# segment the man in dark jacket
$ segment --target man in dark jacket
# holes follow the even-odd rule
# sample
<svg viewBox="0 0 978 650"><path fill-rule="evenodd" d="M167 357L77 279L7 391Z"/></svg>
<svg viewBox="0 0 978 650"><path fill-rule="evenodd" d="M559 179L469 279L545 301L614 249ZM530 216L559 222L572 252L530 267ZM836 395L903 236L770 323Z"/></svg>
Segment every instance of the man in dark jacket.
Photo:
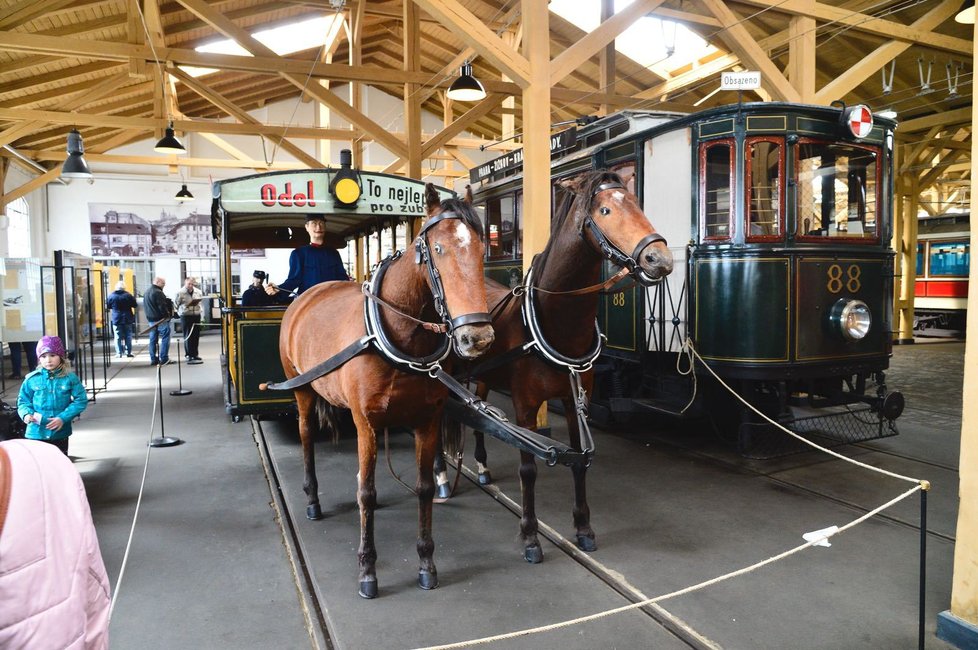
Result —
<svg viewBox="0 0 978 650"><path fill-rule="evenodd" d="M106 303L111 312L111 321L115 331L115 338L118 358L127 357L133 357L132 350L132 339L135 320L135 311L138 307L135 297L125 289L125 284L122 280L116 284L115 291L108 296Z"/></svg>
<svg viewBox="0 0 978 650"><path fill-rule="evenodd" d="M168 355L171 331L169 321L173 315L173 302L162 292L165 285L165 279L161 277L156 277L152 285L145 293L143 297L143 304L147 319L150 324L158 323L149 331L149 348L151 359L151 365L165 365L170 363Z"/></svg>
<svg viewBox="0 0 978 650"><path fill-rule="evenodd" d="M305 228L310 237L310 244L296 249L290 255L289 277L279 285L269 282L266 288L267 294L273 296L281 291L294 292L301 295L306 290L318 283L335 280L349 280L348 274L336 249L325 246L326 223L323 215L309 213L306 217Z"/></svg>

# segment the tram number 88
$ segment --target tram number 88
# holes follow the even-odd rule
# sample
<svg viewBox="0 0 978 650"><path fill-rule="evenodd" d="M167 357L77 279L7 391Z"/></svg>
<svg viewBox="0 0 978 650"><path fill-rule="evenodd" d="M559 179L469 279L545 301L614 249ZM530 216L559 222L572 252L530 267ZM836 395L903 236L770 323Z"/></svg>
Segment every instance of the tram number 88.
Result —
<svg viewBox="0 0 978 650"><path fill-rule="evenodd" d="M625 293L623 290L622 292L618 292L612 295L612 305L616 307L624 307L626 304L626 298Z"/></svg>
<svg viewBox="0 0 978 650"><path fill-rule="evenodd" d="M842 268L839 264L831 264L827 270L827 279L826 289L831 293L836 294L841 292L844 286L849 293L855 293L859 291L861 287L860 277L861 275L861 269L857 264L852 264L847 267L844 274Z"/></svg>

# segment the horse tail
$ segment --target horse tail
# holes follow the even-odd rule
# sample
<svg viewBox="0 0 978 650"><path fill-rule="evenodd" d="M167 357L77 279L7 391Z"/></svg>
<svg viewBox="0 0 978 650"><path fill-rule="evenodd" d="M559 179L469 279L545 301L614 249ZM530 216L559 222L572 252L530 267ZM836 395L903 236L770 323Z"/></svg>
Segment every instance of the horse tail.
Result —
<svg viewBox="0 0 978 650"><path fill-rule="evenodd" d="M340 427L341 409L328 402L320 396L317 395L316 404L316 413L320 431L328 430L331 434L331 440L333 444L338 443L340 435Z"/></svg>
<svg viewBox="0 0 978 650"><path fill-rule="evenodd" d="M448 458L456 458L461 448L463 431L462 426L460 422L450 417L447 413L443 413L442 417L441 428L442 444L444 452Z"/></svg>

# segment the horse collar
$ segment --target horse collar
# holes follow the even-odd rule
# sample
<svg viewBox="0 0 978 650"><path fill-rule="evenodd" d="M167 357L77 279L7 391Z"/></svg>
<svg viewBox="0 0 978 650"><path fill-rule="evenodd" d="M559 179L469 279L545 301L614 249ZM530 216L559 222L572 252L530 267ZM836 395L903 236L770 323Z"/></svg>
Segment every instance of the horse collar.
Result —
<svg viewBox="0 0 978 650"><path fill-rule="evenodd" d="M535 302L535 288L533 284L534 265L531 263L525 282L526 292L523 298L521 309L524 322L529 332L530 340L523 348L535 348L544 359L555 365L567 368L571 372L584 372L590 369L601 353L604 337L596 320L595 323L595 336L592 349L580 358L569 357L559 352L544 338L537 314Z"/></svg>

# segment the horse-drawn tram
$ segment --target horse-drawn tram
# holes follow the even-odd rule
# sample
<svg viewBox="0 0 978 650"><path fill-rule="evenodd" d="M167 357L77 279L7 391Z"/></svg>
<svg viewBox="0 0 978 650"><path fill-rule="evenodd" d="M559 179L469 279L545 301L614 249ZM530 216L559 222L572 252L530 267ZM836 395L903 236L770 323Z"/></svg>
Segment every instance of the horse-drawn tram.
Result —
<svg viewBox="0 0 978 650"><path fill-rule="evenodd" d="M241 297L249 278L242 278L239 269L239 257L270 248L292 249L307 243L301 230L308 214L323 215L326 225L326 246L350 250L351 275L362 280L369 260L378 258L379 233L391 234L417 228L417 223L423 216L424 183L397 176L359 171L350 167L349 152L343 151L339 168L265 173L215 182L212 209L212 232L221 245L222 361L224 365L224 391L227 412L236 420L246 415L269 415L295 411L292 392L260 391L261 382L284 380L279 351L279 330L287 304L267 306L241 305ZM455 197L455 193L445 188L435 188L441 198Z"/></svg>
<svg viewBox="0 0 978 650"><path fill-rule="evenodd" d="M883 378L891 352L893 252L890 248L893 182L893 121L873 116L866 106L829 107L774 103L730 105L690 115L626 111L594 121L579 120L579 126L552 139L552 175L556 183L591 169L617 173L669 246L676 270L645 288L623 280L601 297L597 320L608 342L596 360L591 416L607 420L664 413L686 416L705 413L744 450L755 448L766 423L718 384L714 374L761 412L792 427L843 442L893 435L903 404L902 395L888 391ZM487 221L487 272L499 282L515 286L522 282L521 228L522 173L519 157L511 154L471 170L475 204ZM610 277L617 269L609 260L603 276Z"/></svg>

